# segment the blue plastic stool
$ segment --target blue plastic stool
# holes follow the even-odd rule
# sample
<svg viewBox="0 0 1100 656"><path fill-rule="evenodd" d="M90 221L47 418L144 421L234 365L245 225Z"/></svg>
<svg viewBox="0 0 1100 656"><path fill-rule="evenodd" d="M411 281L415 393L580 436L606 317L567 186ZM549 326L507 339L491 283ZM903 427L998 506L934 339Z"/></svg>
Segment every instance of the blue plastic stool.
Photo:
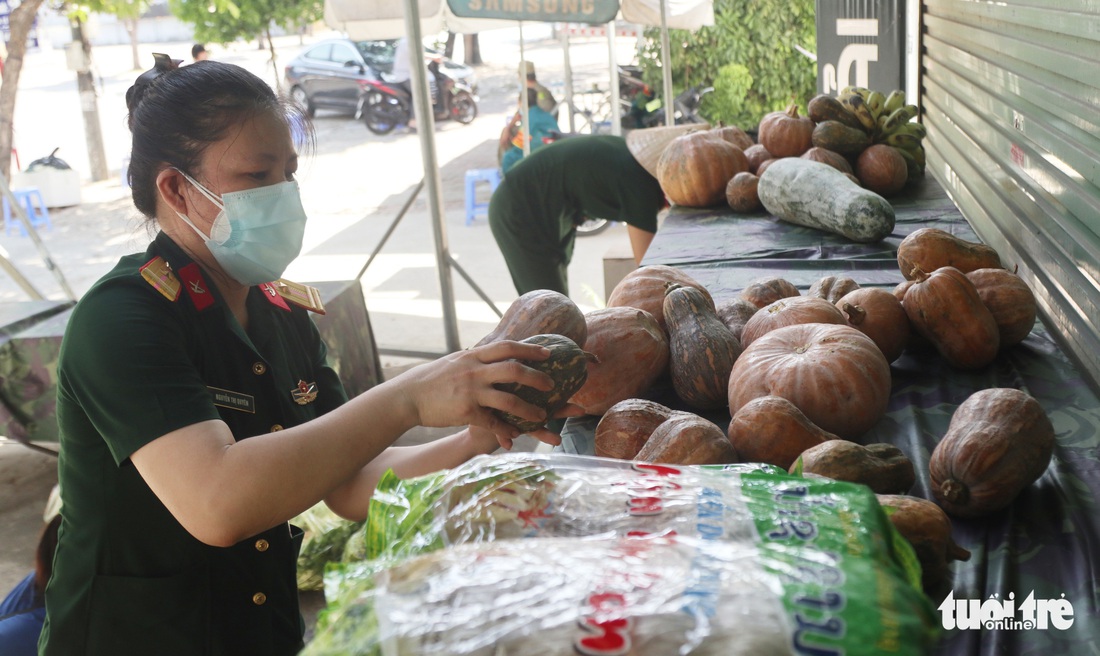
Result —
<svg viewBox="0 0 1100 656"><path fill-rule="evenodd" d="M477 183L483 181L490 183L490 193L494 192L501 182L501 174L498 168L490 169L472 169L466 171L465 180L465 225L470 226L479 214L487 214L489 204L477 202Z"/></svg>
<svg viewBox="0 0 1100 656"><path fill-rule="evenodd" d="M44 225L47 229L52 229L48 210L37 187L28 187L20 189L13 189L12 192L17 202L24 207L33 227L39 227ZM11 234L13 229L18 229L19 235L26 236L26 231L21 221L13 217L8 198L4 195L2 202L5 230L7 234Z"/></svg>

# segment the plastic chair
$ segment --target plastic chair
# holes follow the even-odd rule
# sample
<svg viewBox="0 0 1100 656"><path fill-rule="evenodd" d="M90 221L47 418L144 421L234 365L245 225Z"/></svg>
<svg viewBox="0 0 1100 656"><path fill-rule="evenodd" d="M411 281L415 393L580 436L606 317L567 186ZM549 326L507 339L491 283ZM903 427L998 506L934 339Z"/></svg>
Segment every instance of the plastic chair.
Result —
<svg viewBox="0 0 1100 656"><path fill-rule="evenodd" d="M13 189L12 192L17 202L24 207L31 222L31 225L37 228L44 225L47 229L52 229L48 210L37 187L27 187L29 188ZM19 235L26 236L26 231L21 221L14 217L7 197L3 196L2 201L3 216L6 234L11 234L14 229L18 229Z"/></svg>
<svg viewBox="0 0 1100 656"><path fill-rule="evenodd" d="M478 215L487 214L488 208L488 202L477 202L477 182L488 182L490 186L490 193L494 192L501 182L501 174L498 168L491 169L472 169L466 171L465 180L465 225L469 226L473 223Z"/></svg>

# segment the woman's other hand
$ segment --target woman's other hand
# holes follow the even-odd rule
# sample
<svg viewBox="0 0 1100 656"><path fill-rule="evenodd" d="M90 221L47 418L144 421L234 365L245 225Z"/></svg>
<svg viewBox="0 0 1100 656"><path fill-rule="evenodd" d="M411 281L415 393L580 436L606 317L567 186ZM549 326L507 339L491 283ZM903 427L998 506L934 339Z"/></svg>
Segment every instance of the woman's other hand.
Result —
<svg viewBox="0 0 1100 656"><path fill-rule="evenodd" d="M476 444L475 448L481 453L491 453L499 447L511 451L514 439L500 437L491 431L474 426L468 426L469 432L471 438ZM544 427L538 430L528 433L540 441L549 445L556 446L561 444L561 436ZM568 404L552 415L556 419L581 416L586 413L580 405Z"/></svg>

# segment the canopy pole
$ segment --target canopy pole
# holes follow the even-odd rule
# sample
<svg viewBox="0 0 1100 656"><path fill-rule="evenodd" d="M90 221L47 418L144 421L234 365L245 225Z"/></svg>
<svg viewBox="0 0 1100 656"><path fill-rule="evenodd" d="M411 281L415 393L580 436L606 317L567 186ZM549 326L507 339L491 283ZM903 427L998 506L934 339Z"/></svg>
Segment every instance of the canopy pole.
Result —
<svg viewBox="0 0 1100 656"><path fill-rule="evenodd" d="M520 79L520 90L519 94L521 117L521 127L523 135L522 145L523 157L530 155L530 133L529 110L527 102L525 102L527 89L526 74L522 62L526 61L523 32L523 22L519 20L519 40L521 61L521 65L516 68Z"/></svg>
<svg viewBox="0 0 1100 656"><path fill-rule="evenodd" d="M571 24L565 23L561 32L561 40L563 51L564 75L564 102L558 103L558 108L565 106L568 117L568 131L571 133L575 132L575 122L572 110L573 104L573 91L571 62L569 50L569 33ZM560 108L556 115L560 118L561 114Z"/></svg>
<svg viewBox="0 0 1100 656"><path fill-rule="evenodd" d="M675 109L673 105L671 63L669 39L667 21L667 0L660 0L662 53L663 89L666 127L675 125Z"/></svg>
<svg viewBox="0 0 1100 656"><path fill-rule="evenodd" d="M622 110L620 106L620 84L616 48L616 23L613 18L606 26L609 52L609 65L611 73L610 87L611 121L611 133L616 136L622 136Z"/></svg>
<svg viewBox="0 0 1100 656"><path fill-rule="evenodd" d="M434 142L434 113L431 103L430 91L427 83L418 0L405 0L405 24L411 58L411 71L415 114L419 126L418 130L431 215L436 254L436 264L439 277L446 349L448 353L460 350L454 291L451 276L449 250L443 217L443 205L442 186ZM445 90L439 89L441 95Z"/></svg>

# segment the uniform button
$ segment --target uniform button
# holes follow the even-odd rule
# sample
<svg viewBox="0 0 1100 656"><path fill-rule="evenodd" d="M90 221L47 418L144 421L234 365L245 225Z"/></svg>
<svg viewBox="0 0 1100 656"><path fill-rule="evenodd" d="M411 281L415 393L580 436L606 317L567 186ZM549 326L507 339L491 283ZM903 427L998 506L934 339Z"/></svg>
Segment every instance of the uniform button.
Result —
<svg viewBox="0 0 1100 656"><path fill-rule="evenodd" d="M264 539L258 539L255 543L255 547L257 551L262 552L266 552L269 548L269 543Z"/></svg>
<svg viewBox="0 0 1100 656"><path fill-rule="evenodd" d="M257 362L252 365L252 370L254 374L259 375L263 375L266 371L266 365L262 362Z"/></svg>
<svg viewBox="0 0 1100 656"><path fill-rule="evenodd" d="M266 603L267 598L265 594L261 592L258 592L253 595L252 600L254 604L258 606L262 605Z"/></svg>
<svg viewBox="0 0 1100 656"><path fill-rule="evenodd" d="M270 432L275 432L283 430L283 426L279 424L275 424L270 427Z"/></svg>

